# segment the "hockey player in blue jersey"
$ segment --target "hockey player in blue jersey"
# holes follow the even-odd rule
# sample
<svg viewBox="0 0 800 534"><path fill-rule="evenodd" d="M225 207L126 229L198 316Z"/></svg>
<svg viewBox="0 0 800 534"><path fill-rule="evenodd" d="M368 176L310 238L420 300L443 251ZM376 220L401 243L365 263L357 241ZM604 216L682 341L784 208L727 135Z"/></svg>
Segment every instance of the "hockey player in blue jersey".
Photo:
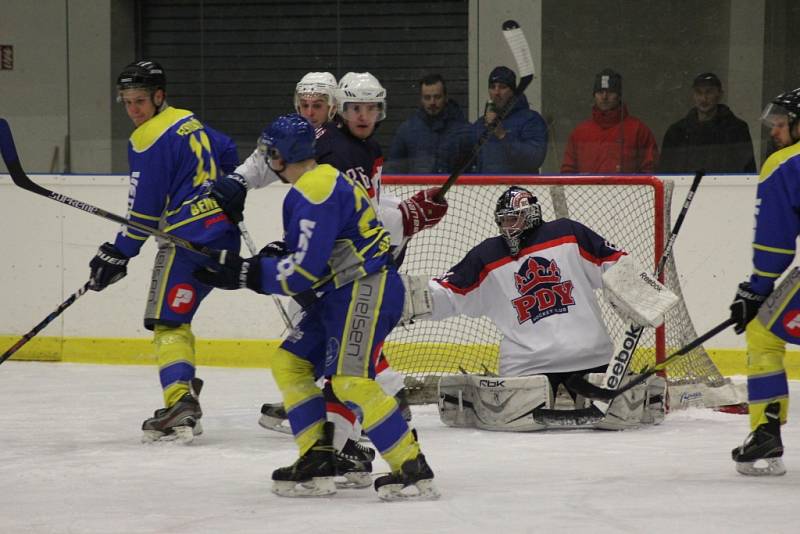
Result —
<svg viewBox="0 0 800 534"><path fill-rule="evenodd" d="M748 367L748 394L751 431L742 445L733 449L732 456L738 472L747 475L783 475L786 471L782 460L783 448L779 427L787 421L789 392L784 360L786 343L800 344L800 270L793 268L776 287L776 281L788 268L795 259L797 238L800 234L800 124L800 88L777 96L766 106L762 118L779 150L770 155L761 168L756 196L755 231L753 246L753 268L749 280L740 284L730 309L736 332L746 334Z"/></svg>
<svg viewBox="0 0 800 534"><path fill-rule="evenodd" d="M304 316L273 356L272 371L286 407L293 434L300 449L300 457L293 465L273 471L273 491L280 496L325 495L335 493L335 454L332 423L326 421L325 399L314 381L318 375L328 376L335 396L362 412L365 431L392 469L390 474L376 478L375 487L380 497L387 500L403 498L402 489L415 485L421 498L438 497L432 476L415 436L400 413L396 401L374 381L376 365L384 340L401 316L404 289L390 254L390 236L379 220L364 186L329 165L316 163L314 148L315 138L313 126L298 114L281 116L268 127L263 138L269 167L292 186L284 199L283 216L286 253L243 259L231 254L219 259L224 268L200 270L195 275L206 283L226 289L248 288L263 294L295 295L313 288L319 297L305 310Z"/></svg>
<svg viewBox="0 0 800 534"><path fill-rule="evenodd" d="M436 189L421 191L404 201L381 193L381 175L383 160L380 146L374 138L375 127L386 117L386 91L371 73L347 73L338 85L333 74L326 72L309 72L296 85L294 101L296 111L310 121L315 129L316 140L315 155L318 163L329 164L366 188L382 223L390 232L396 258L402 252L399 248L413 235L438 223L447 211L447 202L433 202ZM371 483L371 463L375 455L374 451L357 443L360 432L355 414L337 401L327 384L324 391L328 400L329 419L335 422L335 444L337 451L337 466L339 474L346 477L351 487L368 487ZM213 193L232 220L241 220L247 190L262 187L278 179L265 163L264 155L258 149L231 175L215 183ZM381 356L376 365L379 382L387 393L396 394L404 409L404 415L408 420L412 416L403 392L404 378L390 367L385 357ZM268 429L287 431L285 410L281 403L265 403L261 409L260 425ZM304 309L316 298L312 290L293 297ZM284 245L275 241L273 250L279 252ZM340 116L332 120L336 111Z"/></svg>
<svg viewBox="0 0 800 534"><path fill-rule="evenodd" d="M141 61L127 65L117 79L118 98L136 128L130 137L128 149L130 177L127 217L131 220L175 235L197 244L219 249L239 251L238 232L213 198L208 195L206 182L232 171L238 163L236 147L230 138L204 125L189 111L170 107L166 101L166 78L162 67L154 61ZM191 321L200 304L212 288L195 280L191 273L199 267L209 264L210 259L167 243L161 243L155 260L144 320L145 328L154 331L154 341L165 405L143 423L143 441L175 439L188 442L203 431L199 419L203 415L197 398L203 381L195 377L195 352ZM113 243L104 243L90 263L92 290L100 291L125 276L128 262L138 254L148 235L131 227L123 227Z"/></svg>

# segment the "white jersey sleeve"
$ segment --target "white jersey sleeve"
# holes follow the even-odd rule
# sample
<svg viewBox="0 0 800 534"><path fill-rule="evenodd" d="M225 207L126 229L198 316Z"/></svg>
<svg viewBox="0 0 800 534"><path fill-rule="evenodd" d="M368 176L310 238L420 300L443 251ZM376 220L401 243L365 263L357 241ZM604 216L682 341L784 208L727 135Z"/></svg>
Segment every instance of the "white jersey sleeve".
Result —
<svg viewBox="0 0 800 534"><path fill-rule="evenodd" d="M235 169L234 174L237 174L245 180L248 190L262 188L270 184L279 180L277 174L269 168L263 155L256 149L246 160Z"/></svg>
<svg viewBox="0 0 800 534"><path fill-rule="evenodd" d="M378 206L378 215L385 229L390 232L391 240L391 246L401 246L403 239L403 227L402 214L399 208L400 199L391 195L385 194L381 194Z"/></svg>

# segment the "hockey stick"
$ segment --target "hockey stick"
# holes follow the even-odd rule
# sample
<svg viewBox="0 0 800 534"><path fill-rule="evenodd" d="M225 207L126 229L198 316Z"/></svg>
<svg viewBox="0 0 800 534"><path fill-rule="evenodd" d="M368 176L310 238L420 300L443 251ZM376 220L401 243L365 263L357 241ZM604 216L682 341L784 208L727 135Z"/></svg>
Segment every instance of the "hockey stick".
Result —
<svg viewBox="0 0 800 534"><path fill-rule="evenodd" d="M237 225L241 235L251 255L254 257L258 255L258 251L253 240L246 227L243 220L240 220ZM279 298L275 295L271 295L273 301L287 329L291 330L294 328L291 320L287 312Z"/></svg>
<svg viewBox="0 0 800 534"><path fill-rule="evenodd" d="M570 387L577 394L587 398L610 401L641 383L654 374L665 369L681 357L687 354L735 323L733 319L729 318L670 355L660 363L641 371L636 378L619 388L614 390L602 388L583 380L573 382L568 380Z"/></svg>
<svg viewBox="0 0 800 534"><path fill-rule="evenodd" d="M468 159L455 171L448 177L434 198L435 201L441 203L449 190L463 173L472 165L477 158L482 147L495 132L498 127L533 80L534 76L534 65L530 50L522 29L515 20L507 20L502 25L503 35L514 57L520 77L520 81L515 90L512 98L492 123L488 125L474 146Z"/></svg>
<svg viewBox="0 0 800 534"><path fill-rule="evenodd" d="M596 423L603 419L609 408L610 403L596 398L589 408L573 410L559 410L540 408L534 409L533 418L540 424L554 426L571 426ZM622 346L611 359L604 377L603 389L612 390L619 388L634 355L645 327L631 323L626 330ZM655 271L655 277L659 278L672 252L673 246L695 194L704 175L704 170L697 170L684 203L660 258ZM567 382L570 387L578 382L587 382L583 378L577 376ZM589 388L593 385L579 384L578 388Z"/></svg>
<svg viewBox="0 0 800 534"><path fill-rule="evenodd" d="M72 294L41 322L36 325L32 330L27 333L10 348L0 356L0 365L8 359L62 313L67 308L73 304L77 299L87 292L92 280L88 281L75 292Z"/></svg>
<svg viewBox="0 0 800 534"><path fill-rule="evenodd" d="M10 173L12 180L18 187L86 212L123 225L132 227L143 232L163 239L183 248L214 259L218 259L221 252L205 246L196 244L184 239L115 214L86 203L47 189L33 182L23 169L17 153L10 127L5 119L0 118L0 153Z"/></svg>

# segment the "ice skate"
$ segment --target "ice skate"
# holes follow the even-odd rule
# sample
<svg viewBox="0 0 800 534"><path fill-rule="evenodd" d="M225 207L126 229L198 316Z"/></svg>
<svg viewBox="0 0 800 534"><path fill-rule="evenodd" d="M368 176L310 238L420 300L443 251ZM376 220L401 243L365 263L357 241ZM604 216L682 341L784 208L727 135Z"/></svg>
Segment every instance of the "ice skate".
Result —
<svg viewBox="0 0 800 534"><path fill-rule="evenodd" d="M179 441L187 444L192 442L195 436L202 434L202 426L200 422L202 412L199 402L199 395L204 382L198 378L193 378L190 383L190 391L182 396L174 405L168 408L160 408L154 412L154 416L144 421L142 427L143 433L142 442L146 443L158 441Z"/></svg>
<svg viewBox="0 0 800 534"><path fill-rule="evenodd" d="M336 451L332 444L334 427L332 423L326 422L323 426L323 436L302 456L292 465L274 470L272 477L273 482L272 491L279 496L288 497L321 496L334 494L336 490L334 479L336 472Z"/></svg>
<svg viewBox="0 0 800 534"><path fill-rule="evenodd" d="M287 413L282 403L264 403L261 408L261 414L258 423L263 428L291 435L292 433L289 423Z"/></svg>
<svg viewBox="0 0 800 534"><path fill-rule="evenodd" d="M737 471L743 475L758 476L778 476L786 474L786 469L782 460L783 448L780 433L780 404L775 402L768 405L765 412L768 422L760 425L748 435L743 445L732 450L732 458L736 464Z"/></svg>
<svg viewBox="0 0 800 534"><path fill-rule="evenodd" d="M374 485L380 499L386 501L409 500L434 500L439 498L440 494L433 481L434 475L426 461L424 455L420 453L416 458L404 462L399 472L381 476L376 479ZM406 490L413 487L415 490Z"/></svg>
<svg viewBox="0 0 800 534"><path fill-rule="evenodd" d="M336 472L337 476L336 485L337 488L353 488L358 489L368 487L372 485L372 462L375 457L375 451L372 449L359 444L352 439L348 439L342 450L336 452ZM345 477L343 481L341 477Z"/></svg>

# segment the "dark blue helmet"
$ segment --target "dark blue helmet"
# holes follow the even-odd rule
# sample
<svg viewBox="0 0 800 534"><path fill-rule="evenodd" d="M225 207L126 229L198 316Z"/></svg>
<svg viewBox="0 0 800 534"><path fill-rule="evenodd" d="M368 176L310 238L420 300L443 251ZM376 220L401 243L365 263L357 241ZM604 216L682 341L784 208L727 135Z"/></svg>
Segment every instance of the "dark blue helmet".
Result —
<svg viewBox="0 0 800 534"><path fill-rule="evenodd" d="M315 158L315 143L316 139L315 130L308 120L298 114L294 113L279 117L263 131L258 143L260 149L266 157L279 157L287 163L294 163Z"/></svg>

